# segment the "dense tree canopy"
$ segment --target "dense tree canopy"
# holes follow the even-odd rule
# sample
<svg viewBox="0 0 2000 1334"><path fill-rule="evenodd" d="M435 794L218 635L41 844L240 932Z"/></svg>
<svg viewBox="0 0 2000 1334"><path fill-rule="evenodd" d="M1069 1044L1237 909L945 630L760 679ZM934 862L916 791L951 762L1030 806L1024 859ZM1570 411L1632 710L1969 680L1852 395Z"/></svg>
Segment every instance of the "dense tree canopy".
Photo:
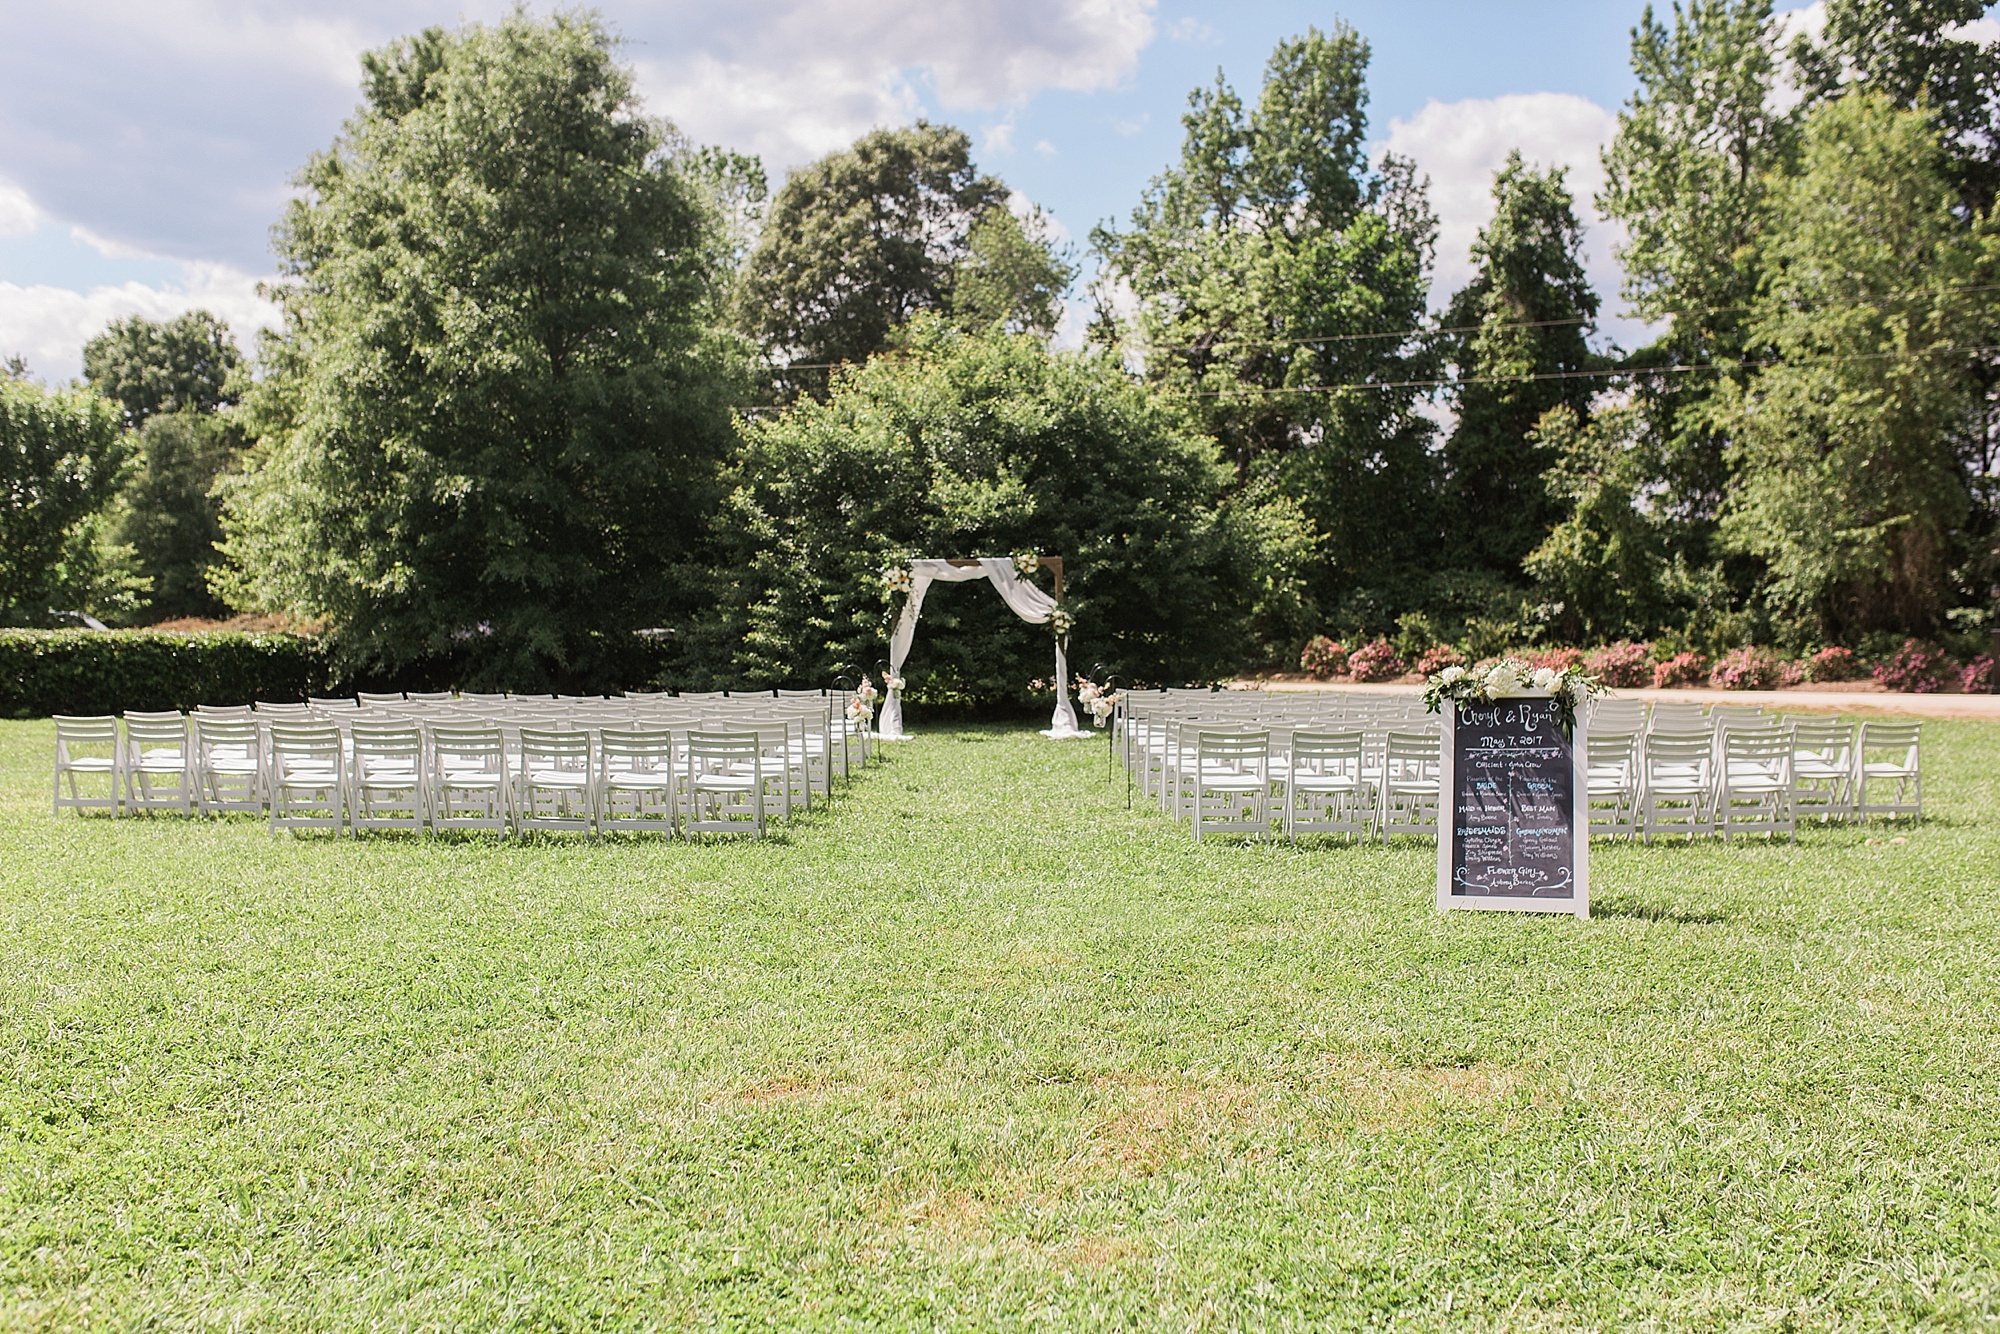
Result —
<svg viewBox="0 0 2000 1334"><path fill-rule="evenodd" d="M192 310L162 324L139 316L113 321L103 332L86 342L83 349L84 381L121 407L126 425L136 428L156 413L182 411L209 412L235 400L231 380L242 366L242 356L226 324L205 310Z"/></svg>
<svg viewBox="0 0 2000 1334"><path fill-rule="evenodd" d="M389 667L444 654L463 660L466 680L516 685L592 680L638 628L657 625L687 605L686 563L714 500L712 476L729 443L727 411L738 385L719 319L713 215L670 153L661 126L645 118L596 20L566 15L541 22L518 14L496 25L428 33L370 56L367 101L332 150L312 160L277 238L294 285L279 289L287 317L250 418L261 439L252 469L227 496L232 597L330 619L350 656Z"/></svg>
<svg viewBox="0 0 2000 1334"><path fill-rule="evenodd" d="M53 610L108 614L125 608L131 591L105 568L103 515L122 481L129 448L116 404L89 390L46 390L20 377L0 377L0 612L12 623L42 623Z"/></svg>
<svg viewBox="0 0 2000 1334"><path fill-rule="evenodd" d="M895 331L920 312L951 313L974 325L1000 322L1017 329L1051 332L1073 270L1053 253L1038 229L1032 234L1007 210L1008 190L999 179L976 170L964 131L920 121L909 129L879 130L791 175L772 202L737 292L738 321L778 368L797 363L806 369L784 378L789 387L822 388L831 365L858 362L888 346Z"/></svg>
<svg viewBox="0 0 2000 1334"><path fill-rule="evenodd" d="M1435 223L1411 166L1391 159L1372 171L1365 155L1368 44L1344 25L1280 44L1270 59L1256 106L1248 107L1225 81L1191 95L1181 160L1151 184L1127 231L1099 230L1093 237L1111 272L1140 299L1137 333L1149 380L1161 393L1186 399L1250 488L1269 487L1296 500L1324 536L1312 586L1327 611L1354 592L1424 566L1438 539L1437 462L1430 449L1431 425L1416 409L1420 391L1407 385L1435 372L1422 336Z"/></svg>
<svg viewBox="0 0 2000 1334"><path fill-rule="evenodd" d="M1456 425L1444 449L1450 476L1452 545L1465 565L1514 575L1558 518L1560 505L1544 480L1553 458L1534 432L1544 413L1563 407L1575 418L1586 417L1601 387L1585 374L1606 364L1587 344L1599 303L1582 270L1582 234L1561 169L1530 169L1515 152L1495 178L1495 213L1474 244L1475 278L1453 298L1445 312L1447 357L1456 370Z"/></svg>
<svg viewBox="0 0 2000 1334"><path fill-rule="evenodd" d="M830 397L748 425L727 515L732 576L704 638L727 674L757 682L824 681L841 669L867 669L882 654L890 606L880 578L884 568L916 556L994 555L1029 549L1066 557L1069 604L1079 618L1071 649L1080 666L1099 659L1140 680L1178 683L1227 673L1242 650L1254 606L1297 565L1300 524L1287 509L1256 511L1224 501L1231 474L1177 406L1146 393L1103 358L1050 354L1038 340L997 331L967 335L929 318L912 329L906 350L836 380ZM943 703L1023 697L1027 681L1050 674L1049 631L1021 623L995 599L940 591L926 606L922 640L908 667L913 698Z"/></svg>

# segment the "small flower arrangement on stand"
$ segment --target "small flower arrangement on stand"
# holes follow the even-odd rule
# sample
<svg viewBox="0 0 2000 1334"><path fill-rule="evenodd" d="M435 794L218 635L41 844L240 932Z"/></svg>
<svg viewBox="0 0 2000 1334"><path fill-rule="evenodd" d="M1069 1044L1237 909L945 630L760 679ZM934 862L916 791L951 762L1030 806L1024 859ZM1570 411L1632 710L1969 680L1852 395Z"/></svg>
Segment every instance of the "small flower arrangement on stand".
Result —
<svg viewBox="0 0 2000 1334"><path fill-rule="evenodd" d="M1455 706L1484 704L1500 698L1530 694L1545 695L1555 700L1558 723L1568 735L1574 732L1576 712L1592 695L1603 693L1603 687L1575 664L1559 671L1551 667L1533 667L1514 658L1504 658L1481 671L1454 665L1431 677L1424 698L1430 712L1440 712L1447 699Z"/></svg>
<svg viewBox="0 0 2000 1334"><path fill-rule="evenodd" d="M872 721L875 702L880 695L870 679L864 676L860 681L846 707L846 715L852 724L866 729Z"/></svg>
<svg viewBox="0 0 2000 1334"><path fill-rule="evenodd" d="M1084 678L1078 685L1078 700L1091 714L1094 726L1101 728L1115 711L1120 697L1119 692L1105 690L1093 681Z"/></svg>

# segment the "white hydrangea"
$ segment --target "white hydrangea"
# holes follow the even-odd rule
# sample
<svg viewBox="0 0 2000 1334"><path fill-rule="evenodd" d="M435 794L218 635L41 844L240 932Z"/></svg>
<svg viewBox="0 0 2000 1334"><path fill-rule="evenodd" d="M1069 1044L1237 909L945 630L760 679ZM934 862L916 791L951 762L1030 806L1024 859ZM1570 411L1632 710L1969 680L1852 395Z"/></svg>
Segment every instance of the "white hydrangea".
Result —
<svg viewBox="0 0 2000 1334"><path fill-rule="evenodd" d="M1468 676L1464 666L1452 665L1446 667L1440 675L1441 684L1450 685Z"/></svg>
<svg viewBox="0 0 2000 1334"><path fill-rule="evenodd" d="M1551 668L1545 666L1535 670L1532 677L1532 685L1539 690L1550 690L1557 679L1557 673Z"/></svg>
<svg viewBox="0 0 2000 1334"><path fill-rule="evenodd" d="M1488 672L1485 679L1486 692L1491 696L1501 697L1517 693L1524 683L1516 667L1510 661L1503 661L1494 665Z"/></svg>

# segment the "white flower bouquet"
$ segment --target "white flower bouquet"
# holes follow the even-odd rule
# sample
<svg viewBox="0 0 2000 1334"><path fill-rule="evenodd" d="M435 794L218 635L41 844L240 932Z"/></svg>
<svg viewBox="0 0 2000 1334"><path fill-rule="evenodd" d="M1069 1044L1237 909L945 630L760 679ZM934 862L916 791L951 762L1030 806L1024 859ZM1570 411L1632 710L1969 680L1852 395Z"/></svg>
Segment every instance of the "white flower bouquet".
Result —
<svg viewBox="0 0 2000 1334"><path fill-rule="evenodd" d="M1054 634L1059 638L1066 637L1071 633L1075 623L1075 616L1065 608L1059 606L1051 612L1049 623Z"/></svg>
<svg viewBox="0 0 2000 1334"><path fill-rule="evenodd" d="M1023 550L1013 554L1012 559L1017 572L1024 577L1029 576L1038 571L1041 562L1038 553Z"/></svg>
<svg viewBox="0 0 2000 1334"><path fill-rule="evenodd" d="M909 569L901 566L892 566L884 569L881 575L882 583L885 593L891 596L909 594L913 587L913 579Z"/></svg>
<svg viewBox="0 0 2000 1334"><path fill-rule="evenodd" d="M1440 712L1447 699L1454 704L1483 704L1499 698L1524 695L1546 695L1556 702L1558 721L1566 732L1573 732L1576 712L1590 696L1604 692L1602 685L1576 666L1560 671L1547 667L1533 667L1512 657L1499 660L1481 670L1452 665L1430 678L1424 701L1431 712Z"/></svg>
<svg viewBox="0 0 2000 1334"><path fill-rule="evenodd" d="M894 692L902 692L906 687L906 680L902 676L885 674L884 679L884 685L887 690Z"/></svg>

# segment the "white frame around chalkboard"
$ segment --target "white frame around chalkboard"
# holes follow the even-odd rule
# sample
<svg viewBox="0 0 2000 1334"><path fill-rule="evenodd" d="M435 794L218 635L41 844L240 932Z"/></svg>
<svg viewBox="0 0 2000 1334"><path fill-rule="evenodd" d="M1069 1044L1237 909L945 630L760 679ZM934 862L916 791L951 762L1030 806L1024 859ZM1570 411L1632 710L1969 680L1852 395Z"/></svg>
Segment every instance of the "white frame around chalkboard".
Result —
<svg viewBox="0 0 2000 1334"><path fill-rule="evenodd" d="M1589 918L1589 811L1587 735L1589 704L1578 711L1572 743L1572 815L1575 892L1574 898L1557 900L1526 897L1455 895L1450 892L1453 847L1455 842L1456 804L1454 799L1457 707L1448 700L1441 708L1441 749L1438 842L1437 910L1447 911L1456 909L1550 913ZM1502 698L1549 698L1548 691L1526 691Z"/></svg>

